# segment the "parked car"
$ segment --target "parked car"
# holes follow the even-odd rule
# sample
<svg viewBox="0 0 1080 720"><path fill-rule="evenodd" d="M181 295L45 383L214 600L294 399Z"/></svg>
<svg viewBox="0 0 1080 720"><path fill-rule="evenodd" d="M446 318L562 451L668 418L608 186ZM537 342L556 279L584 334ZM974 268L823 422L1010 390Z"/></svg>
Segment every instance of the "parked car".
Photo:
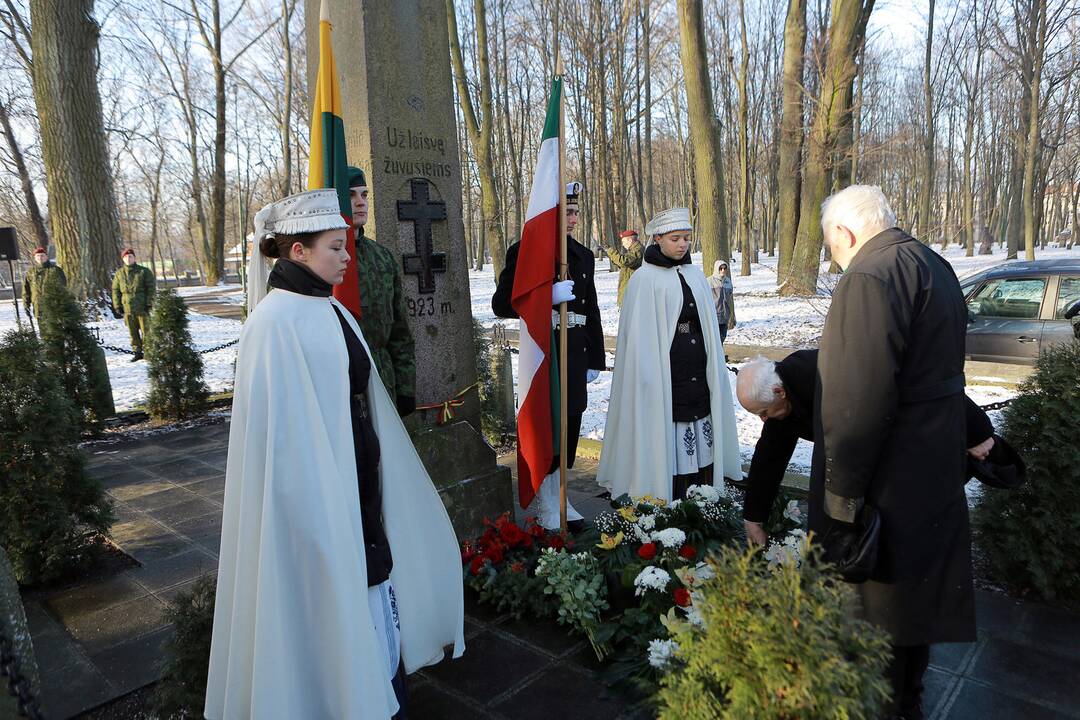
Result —
<svg viewBox="0 0 1080 720"><path fill-rule="evenodd" d="M1080 316L1080 258L1009 262L960 279L969 313L966 351L968 359L1033 365L1041 350L1054 343L1073 340L1074 336L1073 320Z"/></svg>

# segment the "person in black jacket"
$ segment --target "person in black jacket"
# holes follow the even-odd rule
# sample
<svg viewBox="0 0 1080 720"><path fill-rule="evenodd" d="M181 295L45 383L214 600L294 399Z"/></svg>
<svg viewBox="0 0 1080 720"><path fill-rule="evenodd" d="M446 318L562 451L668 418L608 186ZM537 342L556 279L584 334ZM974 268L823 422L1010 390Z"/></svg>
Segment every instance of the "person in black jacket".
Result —
<svg viewBox="0 0 1080 720"><path fill-rule="evenodd" d="M571 235L579 220L579 197L582 187L580 182L570 182L566 189L566 216L568 280L553 283L553 321L557 349L559 340L557 305L567 301L567 467L573 467L583 414L587 406L587 384L595 380L606 367L603 330L594 281L595 259L591 251ZM496 316L510 319L519 317L511 303L517 259L520 243L516 242L507 249L504 268L499 277L496 290L492 298L492 309ZM558 450L556 446L556 456L538 493L540 524L549 529L560 528ZM576 532L584 526L583 518L567 500L568 528ZM559 270L556 266L552 271L557 280Z"/></svg>
<svg viewBox="0 0 1080 720"><path fill-rule="evenodd" d="M764 524L769 516L791 457L799 439L813 441L813 402L817 371L818 349L796 351L777 363L760 356L743 366L738 376L736 390L739 401L743 408L762 419L763 427L751 461L746 487L743 516L748 541L763 545L767 540ZM973 460L984 461L990 456L996 442L992 423L986 413L973 401L965 396L968 454Z"/></svg>

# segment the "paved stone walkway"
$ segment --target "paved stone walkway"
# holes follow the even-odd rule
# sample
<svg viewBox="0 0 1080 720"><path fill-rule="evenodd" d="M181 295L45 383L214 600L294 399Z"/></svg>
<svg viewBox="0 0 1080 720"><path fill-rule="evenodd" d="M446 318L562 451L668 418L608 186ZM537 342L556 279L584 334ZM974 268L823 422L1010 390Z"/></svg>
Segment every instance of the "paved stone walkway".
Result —
<svg viewBox="0 0 1080 720"><path fill-rule="evenodd" d="M173 633L164 616L166 604L203 574L215 572L219 545L228 425L218 424L98 448L90 458L90 472L101 479L115 504L117 520L110 538L141 565L124 573L28 601L26 609L42 678L43 704L49 718L70 718L160 679L164 644ZM611 695L597 679L591 648L552 623L520 622L468 602L466 624L468 651L463 658L421 671L410 678L410 717L428 720L477 718L626 720L651 717L648 708ZM927 680L927 712L933 720L1040 718L1050 720L1080 717L1080 617L982 592L978 593L979 642L973 644L935 647ZM571 500L587 517L606 507L594 483L596 461L580 458L569 482ZM529 512L516 510L519 521Z"/></svg>

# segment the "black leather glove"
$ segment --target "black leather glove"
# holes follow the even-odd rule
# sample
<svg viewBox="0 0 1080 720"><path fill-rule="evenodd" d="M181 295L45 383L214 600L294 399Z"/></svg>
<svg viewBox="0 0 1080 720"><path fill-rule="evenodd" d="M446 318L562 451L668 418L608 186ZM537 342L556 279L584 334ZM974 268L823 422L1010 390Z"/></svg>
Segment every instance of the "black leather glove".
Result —
<svg viewBox="0 0 1080 720"><path fill-rule="evenodd" d="M878 546L881 523L880 515L876 509L869 505L863 505L854 523L848 523L827 517L821 544L825 561L833 565L843 580L851 583L863 583L872 576L877 564Z"/></svg>
<svg viewBox="0 0 1080 720"><path fill-rule="evenodd" d="M414 397L399 395L396 398L396 406L400 417L404 417L413 413L416 408L416 402Z"/></svg>

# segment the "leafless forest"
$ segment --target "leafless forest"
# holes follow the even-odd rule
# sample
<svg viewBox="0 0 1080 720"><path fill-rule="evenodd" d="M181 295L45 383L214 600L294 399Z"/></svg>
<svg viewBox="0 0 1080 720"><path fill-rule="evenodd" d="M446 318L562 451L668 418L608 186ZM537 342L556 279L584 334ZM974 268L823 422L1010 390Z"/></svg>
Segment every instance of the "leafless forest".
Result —
<svg viewBox="0 0 1080 720"><path fill-rule="evenodd" d="M832 189L854 182L880 184L893 201L901 225L925 242L1030 258L1048 244L1070 245L1080 232L1080 4L1073 0L924 0L917 4L855 0L447 0L462 160L466 235L472 264L495 272L522 225L558 36L566 72L568 173L585 183L581 239L597 247L613 242L619 229L641 228L652 212L680 204L692 207L704 261L732 256L742 274L756 272L759 255L779 255L777 283L785 294L814 293L822 250L818 205ZM0 0L0 224L15 224L25 253L41 243L55 245L58 259L83 295L100 295L123 245L132 245L161 275L197 273L205 283L217 283L238 264L233 250L260 204L305 187L309 112L303 13L318 11L313 0Z"/></svg>

